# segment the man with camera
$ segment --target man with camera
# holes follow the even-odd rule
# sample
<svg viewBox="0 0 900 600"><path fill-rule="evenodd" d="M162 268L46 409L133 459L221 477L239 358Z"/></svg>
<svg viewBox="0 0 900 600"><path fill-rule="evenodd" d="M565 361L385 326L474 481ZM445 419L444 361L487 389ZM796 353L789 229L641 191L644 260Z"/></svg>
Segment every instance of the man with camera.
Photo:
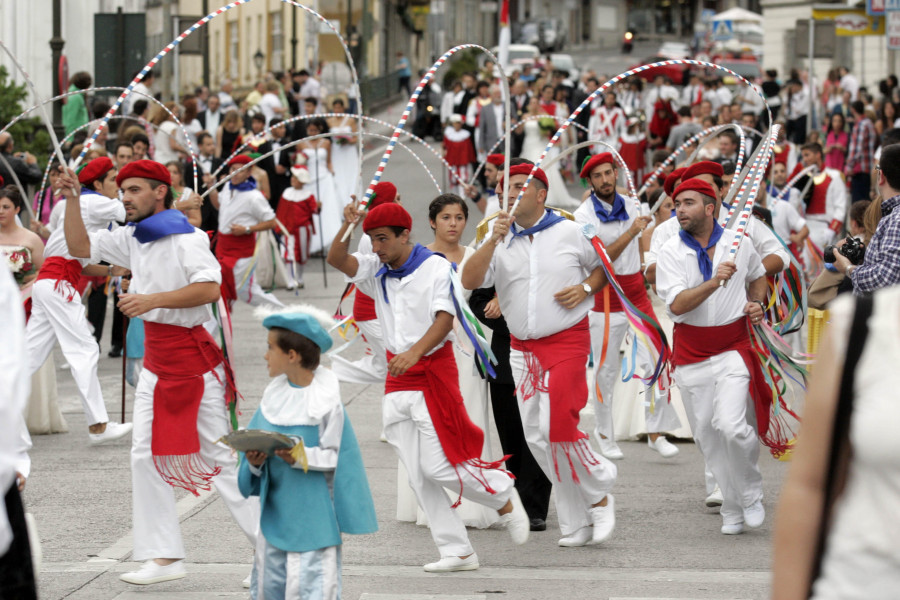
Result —
<svg viewBox="0 0 900 600"><path fill-rule="evenodd" d="M882 216L865 252L847 239L841 241L835 244L834 263L837 270L843 273L852 281L854 293L858 295L869 294L878 289L900 283L900 210L895 210L900 204L900 143L883 147L879 163L875 168L876 180L880 194L883 199L881 206Z"/></svg>

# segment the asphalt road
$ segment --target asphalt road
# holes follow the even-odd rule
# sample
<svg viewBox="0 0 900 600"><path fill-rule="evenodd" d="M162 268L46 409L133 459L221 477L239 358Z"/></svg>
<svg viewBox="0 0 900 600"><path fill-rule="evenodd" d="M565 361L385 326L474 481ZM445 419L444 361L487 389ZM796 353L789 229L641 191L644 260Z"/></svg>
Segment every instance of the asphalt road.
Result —
<svg viewBox="0 0 900 600"><path fill-rule="evenodd" d="M721 536L719 515L703 506L702 458L693 443L680 443L681 452L675 459L664 460L640 442L621 442L626 458L620 462L616 488L617 528L610 541L598 547L563 549L555 545L560 535L552 507L547 532L535 533L525 546L514 547L503 530L474 530L469 533L482 563L479 572L429 576L420 565L439 558L426 528L396 521L397 459L392 449L379 441L381 386L343 385L342 394L362 448L378 514L380 531L374 535L345 537L343 555L344 598L355 600L442 600L570 598L574 599L759 598L767 597L771 556L772 516L786 465L763 455L762 461L768 517L762 528L739 536ZM56 359L60 401L71 432L34 438L33 471L25 493L26 505L37 521L44 558L39 580L42 599L165 599L247 598L239 583L249 573L252 551L215 492L197 498L177 492L188 557L188 578L141 589L118 581L118 575L137 566L131 560L131 493L128 440L100 448L88 447L85 422L70 374L57 350ZM237 378L244 400L240 422L249 422L268 379L262 357L265 347L263 330L248 306L240 304L234 314ZM423 212L438 191L415 161L399 149L384 174L398 185L404 202L414 216L414 238L426 244L431 238ZM279 289L275 294L285 302L306 302L333 311L344 283L338 273L329 269L325 288L320 263L313 261L307 267L307 288L298 294ZM101 349L100 376L110 414L118 419L121 362L107 358L109 332L105 332ZM584 55L599 72L617 73L623 58ZM381 151L373 147L363 169L366 181L374 171ZM440 177L438 160L420 151L421 158ZM583 415L583 429L593 428L593 417L588 410ZM362 355L361 343L347 350L350 357ZM384 118L396 122L399 107Z"/></svg>

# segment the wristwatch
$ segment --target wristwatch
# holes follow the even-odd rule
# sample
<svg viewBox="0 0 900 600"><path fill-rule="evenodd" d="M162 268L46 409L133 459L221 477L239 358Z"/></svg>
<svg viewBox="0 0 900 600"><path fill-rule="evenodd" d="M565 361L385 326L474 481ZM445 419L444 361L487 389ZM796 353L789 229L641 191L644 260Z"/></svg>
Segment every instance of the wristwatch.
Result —
<svg viewBox="0 0 900 600"><path fill-rule="evenodd" d="M592 289L589 283L585 282L581 283L583 289L588 296L590 296L592 292Z"/></svg>

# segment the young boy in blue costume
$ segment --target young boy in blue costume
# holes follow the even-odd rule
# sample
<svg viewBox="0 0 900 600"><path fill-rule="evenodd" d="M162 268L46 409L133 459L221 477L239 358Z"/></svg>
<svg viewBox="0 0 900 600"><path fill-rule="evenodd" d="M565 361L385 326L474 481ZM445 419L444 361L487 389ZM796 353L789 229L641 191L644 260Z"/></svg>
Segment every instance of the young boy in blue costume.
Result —
<svg viewBox="0 0 900 600"><path fill-rule="evenodd" d="M271 314L262 323L269 331L266 359L270 376L274 378L266 389L248 428L272 431L302 439L308 463L308 472L292 457L290 449L277 450L274 457L258 451L248 451L239 469L239 487L244 496L259 495L261 504L261 522L251 586L251 599L299 599L332 600L341 598L341 533L362 534L375 532L377 528L374 506L356 438L341 401L338 379L330 370L319 366L320 354L331 347L333 340L313 316L297 312Z"/></svg>

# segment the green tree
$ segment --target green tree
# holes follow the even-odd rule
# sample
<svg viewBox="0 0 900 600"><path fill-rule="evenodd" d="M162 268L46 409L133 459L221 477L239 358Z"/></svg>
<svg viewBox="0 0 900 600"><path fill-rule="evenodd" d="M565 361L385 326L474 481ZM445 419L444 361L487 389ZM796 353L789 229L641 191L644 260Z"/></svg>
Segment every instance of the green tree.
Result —
<svg viewBox="0 0 900 600"><path fill-rule="evenodd" d="M13 137L17 151L29 151L36 156L42 169L46 166L51 147L50 137L37 110L32 113L38 116L21 119L8 130ZM25 110L24 104L28 95L25 85L17 85L9 79L9 73L4 66L0 66L0 126L4 127ZM48 113L53 109L48 105Z"/></svg>

